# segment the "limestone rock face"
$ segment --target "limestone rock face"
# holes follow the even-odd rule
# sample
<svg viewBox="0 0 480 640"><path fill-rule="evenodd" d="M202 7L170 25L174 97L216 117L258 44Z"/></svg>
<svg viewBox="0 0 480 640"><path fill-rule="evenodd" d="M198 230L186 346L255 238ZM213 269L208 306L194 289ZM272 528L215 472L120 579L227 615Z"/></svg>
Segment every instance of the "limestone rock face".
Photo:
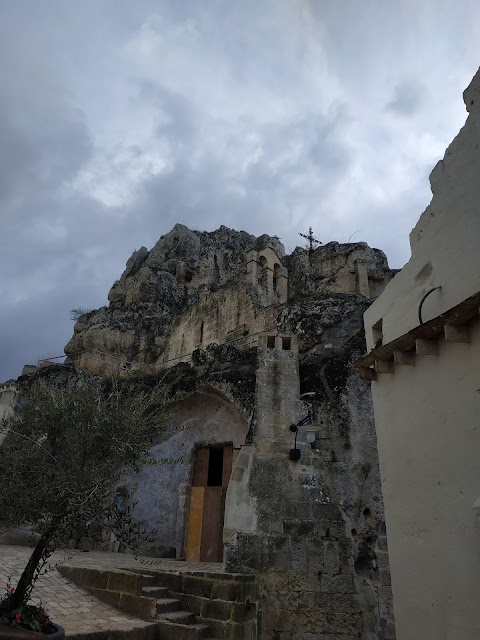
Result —
<svg viewBox="0 0 480 640"><path fill-rule="evenodd" d="M127 262L125 271L109 292L109 306L83 315L76 323L73 336L65 348L65 353L78 362L78 354L82 354L81 365L93 368L98 361L98 351L108 355L107 360L111 365L116 358L148 364L156 362L165 349L165 335L173 320L199 301L201 297L229 284L236 286L243 284L246 267L245 255L251 249L259 250L268 246L273 248L281 255L285 254L283 246L277 238L264 235L258 238L242 231L238 232L223 226L213 232L190 231L186 226L177 223L171 232L160 238L150 251L143 247L133 253ZM88 354L97 354L89 359Z"/></svg>
<svg viewBox="0 0 480 640"><path fill-rule="evenodd" d="M283 245L276 236L263 235L257 238L243 231L236 231L223 226L212 232L193 231L178 223L169 233L161 237L149 252L144 246L129 257L124 272L108 293L109 306L81 316L75 326L73 336L64 351L79 364L94 369L102 358L110 366L117 362L151 364L174 360L203 346L202 341L223 343L231 336L253 334L272 326L276 316L275 307L285 300L296 301L317 298L325 293L361 294L366 298L377 296L396 272L389 269L385 255L363 243L340 244L333 241L312 251L299 248L286 257ZM259 264L255 267L255 275L248 271L247 262L254 251L259 255L276 255L284 275L285 294L280 298L274 291L269 294L265 288L269 271L273 289L278 286L277 274ZM336 313L337 306L323 300L324 317ZM301 322L308 322L308 312Z"/></svg>
<svg viewBox="0 0 480 640"><path fill-rule="evenodd" d="M387 259L384 253L378 249L371 248L364 242L342 244L335 242L331 242L312 251L297 247L287 259L289 271L289 284L291 295L304 298L320 293L337 292L354 293L358 291L359 271L364 270L370 286L367 297L376 297L396 272L388 267Z"/></svg>
<svg viewBox="0 0 480 640"><path fill-rule="evenodd" d="M165 313L169 310L177 312L182 310L198 299L198 290L206 291L213 290L233 280L245 271L245 253L256 245L258 239L246 233L234 231L223 226L211 233L192 231L183 225L177 224L171 232L161 237L149 252L143 247L131 256L121 277L114 285L109 295L111 306L142 307L150 306L157 311ZM276 239L262 235L263 243L279 243Z"/></svg>

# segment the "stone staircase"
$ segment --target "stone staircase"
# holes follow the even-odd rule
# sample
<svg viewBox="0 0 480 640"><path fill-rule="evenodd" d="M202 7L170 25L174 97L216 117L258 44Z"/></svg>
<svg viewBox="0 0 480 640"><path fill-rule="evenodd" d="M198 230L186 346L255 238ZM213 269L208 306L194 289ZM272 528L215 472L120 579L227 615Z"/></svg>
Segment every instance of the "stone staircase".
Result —
<svg viewBox="0 0 480 640"><path fill-rule="evenodd" d="M107 569L62 565L57 568L61 574L89 591L92 595L124 612L155 624L157 640L252 640L256 639L256 581L254 576L242 574L226 574L222 572L194 571L165 571L139 568Z"/></svg>
<svg viewBox="0 0 480 640"><path fill-rule="evenodd" d="M145 597L156 599L157 622L162 640L214 640L211 636L209 625L197 623L195 614L188 611L182 610L182 605L179 599L171 598L167 588L155 586L146 586L141 589L141 595Z"/></svg>

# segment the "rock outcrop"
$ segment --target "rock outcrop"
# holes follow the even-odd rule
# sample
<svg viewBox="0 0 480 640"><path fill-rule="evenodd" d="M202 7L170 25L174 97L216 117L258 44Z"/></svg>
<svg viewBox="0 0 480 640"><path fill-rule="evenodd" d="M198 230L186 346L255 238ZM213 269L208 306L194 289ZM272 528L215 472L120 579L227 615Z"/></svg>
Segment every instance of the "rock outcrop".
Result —
<svg viewBox="0 0 480 640"><path fill-rule="evenodd" d="M125 271L109 292L109 306L82 315L76 323L73 336L65 348L66 354L75 362L89 368L118 365L129 367L132 362L144 364L175 364L178 358L191 353L206 340L219 343L242 336L242 332L253 334L269 328L273 321L267 309L278 306L280 298L267 294L261 282L262 270L260 262L255 276L249 272L248 256L272 253L288 277L287 300L309 299L324 293L358 293L367 298L377 296L396 271L389 269L385 255L379 249L372 249L364 243L341 244L333 242L312 251L298 247L290 256L285 256L284 247L277 237L265 235L259 237L222 227L213 232L193 231L178 223L172 231L161 238L150 251L143 246L128 259ZM212 316L193 330L195 323L189 315L196 318L213 315L208 311L218 306L216 326L212 326ZM263 270L265 274L271 268L268 264ZM168 346L168 333L173 336Z"/></svg>
<svg viewBox="0 0 480 640"><path fill-rule="evenodd" d="M137 369L135 375L168 376L183 394L167 427L155 437L150 453L156 464L146 466L132 484L138 484L135 513L148 529L157 529L155 547L175 547L178 555L199 559L224 558L227 570L258 574L258 616L249 637L301 640L319 637L370 640L395 638L382 498L370 393L366 383L358 379L351 363L365 351L363 313L394 275L383 253L363 243L330 243L313 250L298 248L289 256L276 236L254 236L222 227L211 233L192 231L178 224L149 251L143 247L131 256L124 272L109 293L109 306L80 316L66 350L72 364L92 370L103 368ZM306 415L310 407L317 428L315 439L310 445L301 434L296 439L288 426ZM214 483L204 460L221 455L224 466ZM220 619L212 626L226 635ZM311 403L299 400L305 392ZM295 441L297 458L290 455Z"/></svg>

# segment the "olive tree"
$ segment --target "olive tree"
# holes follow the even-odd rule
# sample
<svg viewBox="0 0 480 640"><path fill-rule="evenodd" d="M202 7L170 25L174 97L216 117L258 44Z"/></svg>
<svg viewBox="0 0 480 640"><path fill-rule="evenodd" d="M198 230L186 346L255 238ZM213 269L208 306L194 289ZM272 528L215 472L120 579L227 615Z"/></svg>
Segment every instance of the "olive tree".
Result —
<svg viewBox="0 0 480 640"><path fill-rule="evenodd" d="M1 605L3 610L13 610L27 604L35 581L54 549L71 539L91 534L92 530L112 532L129 547L139 535L139 525L134 522L129 511L119 510L115 507L116 490L123 477L136 473L148 461L148 451L152 436L164 423L167 412L167 390L160 383L147 391L139 391L135 383L106 380L72 372L62 382L54 384L38 381L21 391L19 404L13 416L0 426L7 436L0 448L0 517L15 526L31 525L39 535L38 541L14 591L5 598Z"/></svg>

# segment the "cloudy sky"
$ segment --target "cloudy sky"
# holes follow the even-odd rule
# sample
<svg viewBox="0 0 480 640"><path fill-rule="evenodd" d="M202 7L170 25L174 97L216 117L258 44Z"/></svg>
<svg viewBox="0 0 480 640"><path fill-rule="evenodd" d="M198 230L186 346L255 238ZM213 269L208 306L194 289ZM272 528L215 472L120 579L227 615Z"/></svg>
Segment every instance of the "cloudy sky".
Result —
<svg viewBox="0 0 480 640"><path fill-rule="evenodd" d="M346 242L351 236L385 250L392 267L401 267L409 257L408 234L430 199L428 174L467 117L461 95L480 63L480 2L474 0L148 0L0 0L0 380L18 376L23 364L61 353L73 330L69 309L101 306L132 251L144 245L149 248L178 221L196 229L213 230L222 224L256 234L279 235L290 252L301 240L297 234L312 225L320 240Z"/></svg>

